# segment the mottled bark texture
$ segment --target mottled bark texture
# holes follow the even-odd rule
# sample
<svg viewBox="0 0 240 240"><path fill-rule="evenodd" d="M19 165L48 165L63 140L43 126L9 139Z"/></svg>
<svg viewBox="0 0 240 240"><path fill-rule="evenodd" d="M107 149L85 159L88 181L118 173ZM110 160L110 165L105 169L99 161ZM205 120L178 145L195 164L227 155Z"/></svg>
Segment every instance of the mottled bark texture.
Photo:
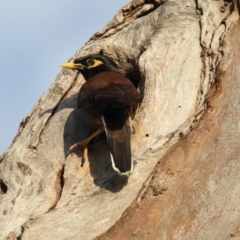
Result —
<svg viewBox="0 0 240 240"><path fill-rule="evenodd" d="M88 136L88 129L81 116L81 111L76 108L76 94L84 81L82 76L71 70L62 70L50 88L37 103L30 114L22 122L14 142L1 158L0 169L0 239L94 239L240 239L240 233L240 99L240 70L239 66L240 44L239 1L187 0L150 1L142 0L134 0L119 11L113 20L101 31L95 34L85 46L79 50L73 58L101 51L114 59L124 74L136 84L144 98L138 109L133 123L135 131L132 144L133 157L135 166L129 178L119 176L112 168L106 138L99 137L89 149L89 161L82 164L81 151L68 155L68 146Z"/></svg>

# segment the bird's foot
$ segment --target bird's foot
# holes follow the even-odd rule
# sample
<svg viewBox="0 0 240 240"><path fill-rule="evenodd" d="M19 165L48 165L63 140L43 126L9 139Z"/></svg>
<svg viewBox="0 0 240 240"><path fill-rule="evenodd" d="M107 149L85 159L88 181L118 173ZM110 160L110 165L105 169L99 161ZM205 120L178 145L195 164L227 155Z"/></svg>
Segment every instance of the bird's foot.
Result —
<svg viewBox="0 0 240 240"><path fill-rule="evenodd" d="M88 148L90 141L94 138L99 134L104 131L104 126L101 126L97 131L84 140L80 142L78 142L69 147L69 148L68 152L70 153L74 151L76 151L81 148L83 148L82 162L81 166L83 166L85 161L89 160L88 159Z"/></svg>
<svg viewBox="0 0 240 240"><path fill-rule="evenodd" d="M69 152L69 153L73 151L77 151L78 149L83 148L83 152L81 164L81 166L82 168L86 160L87 162L88 160L88 150L89 142L85 140L81 142L78 142L74 144L71 147L70 145Z"/></svg>
<svg viewBox="0 0 240 240"><path fill-rule="evenodd" d="M69 147L69 153L74 151L78 151L77 150L88 146L89 144L89 142L85 140L81 142L78 142L74 144Z"/></svg>
<svg viewBox="0 0 240 240"><path fill-rule="evenodd" d="M84 140L80 142L78 142L69 147L69 153L73 151L75 151L81 148L88 147L91 140L104 131L104 126L100 126L102 127L99 127L99 129L87 138Z"/></svg>

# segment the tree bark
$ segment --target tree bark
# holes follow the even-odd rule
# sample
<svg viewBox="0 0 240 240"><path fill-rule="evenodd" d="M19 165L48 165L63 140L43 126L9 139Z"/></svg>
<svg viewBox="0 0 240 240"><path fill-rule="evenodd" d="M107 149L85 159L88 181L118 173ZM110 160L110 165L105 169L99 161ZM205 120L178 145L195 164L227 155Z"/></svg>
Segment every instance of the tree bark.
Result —
<svg viewBox="0 0 240 240"><path fill-rule="evenodd" d="M76 94L84 81L82 76L70 70L62 70L50 88L37 103L30 114L22 121L17 135L11 147L2 156L0 166L0 239L110 239L240 239L240 173L240 152L239 148L240 116L240 97L238 91L240 84L240 71L238 64L240 53L240 44L239 1L182 0L154 1L134 0L118 12L112 21L101 31L94 35L86 45L77 52L74 58L103 50L104 54L113 58L124 74L130 78L144 97L133 121L135 131L132 146L134 169L129 178L119 176L112 168L106 141L100 139L89 147L89 161L81 165L81 151L68 155L68 147L87 136L88 130L82 118L80 110L76 108Z"/></svg>

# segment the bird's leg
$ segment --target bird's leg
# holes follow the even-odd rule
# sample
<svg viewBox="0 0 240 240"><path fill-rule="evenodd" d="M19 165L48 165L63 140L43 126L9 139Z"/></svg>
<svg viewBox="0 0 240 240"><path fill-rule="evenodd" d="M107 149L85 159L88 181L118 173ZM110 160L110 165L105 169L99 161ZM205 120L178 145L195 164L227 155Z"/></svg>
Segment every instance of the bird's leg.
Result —
<svg viewBox="0 0 240 240"><path fill-rule="evenodd" d="M98 130L88 137L82 141L80 142L78 142L69 147L69 152L74 151L75 151L80 148L84 148L84 154L82 154L88 156L88 149L87 151L89 144L89 142L98 135L104 131L104 126L101 126Z"/></svg>
<svg viewBox="0 0 240 240"><path fill-rule="evenodd" d="M86 160L88 160L88 148L89 144L86 146L84 146L83 150L83 154L81 166L82 168Z"/></svg>

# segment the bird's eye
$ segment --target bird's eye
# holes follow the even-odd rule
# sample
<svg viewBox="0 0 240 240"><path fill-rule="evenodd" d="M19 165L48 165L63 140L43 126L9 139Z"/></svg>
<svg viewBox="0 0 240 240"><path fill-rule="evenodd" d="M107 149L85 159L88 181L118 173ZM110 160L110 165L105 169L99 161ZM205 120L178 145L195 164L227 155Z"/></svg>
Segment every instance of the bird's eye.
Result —
<svg viewBox="0 0 240 240"><path fill-rule="evenodd" d="M86 62L88 66L93 66L95 64L95 60L91 58L92 59L88 59Z"/></svg>

